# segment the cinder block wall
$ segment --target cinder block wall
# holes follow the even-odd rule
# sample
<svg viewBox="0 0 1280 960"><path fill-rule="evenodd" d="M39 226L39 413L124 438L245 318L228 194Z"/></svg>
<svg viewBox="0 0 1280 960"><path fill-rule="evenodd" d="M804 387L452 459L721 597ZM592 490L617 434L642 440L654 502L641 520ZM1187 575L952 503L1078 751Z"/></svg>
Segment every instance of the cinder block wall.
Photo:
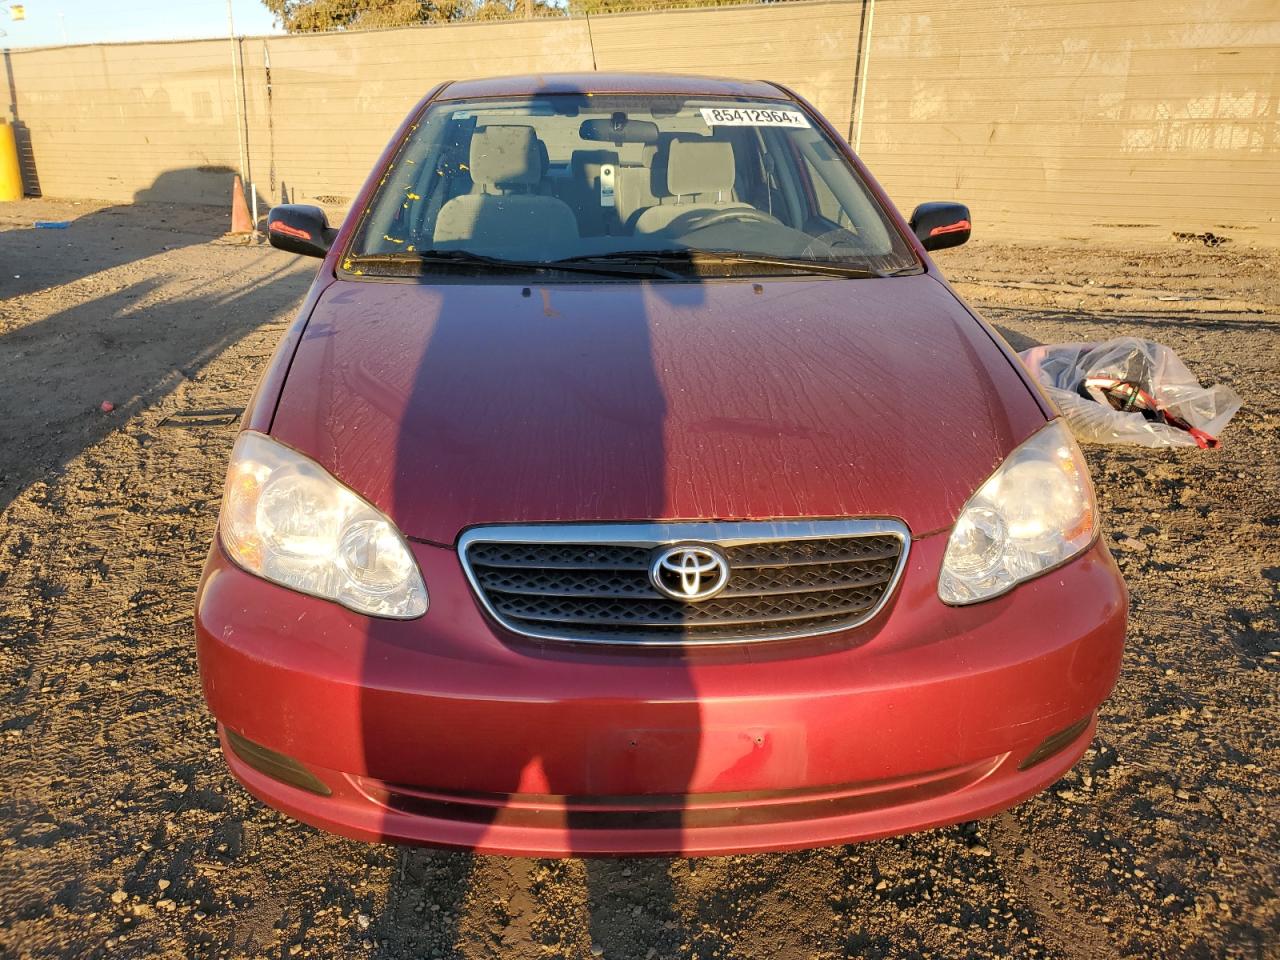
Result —
<svg viewBox="0 0 1280 960"><path fill-rule="evenodd" d="M372 165L405 115L431 87L444 80L498 75L593 69L585 20L544 21L469 24L449 27L244 39L243 44L246 85L251 92L248 112L250 151L248 174L264 198L278 202L282 183L292 200L318 199L331 209L345 206L361 186Z"/></svg>
<svg viewBox="0 0 1280 960"><path fill-rule="evenodd" d="M340 211L355 193L387 138L413 103L438 80L500 74L580 70L654 70L775 79L806 96L851 138L904 212L927 198L968 201L980 235L998 238L1120 237L1167 238L1171 232L1213 232L1241 241L1280 243L1280 21L1274 0L948 0L836 0L566 19L199 42L105 45L8 52L4 57L16 117L28 133L41 192L51 197L226 203L231 171L244 171L268 204L288 195Z"/></svg>
<svg viewBox="0 0 1280 960"><path fill-rule="evenodd" d="M592 17L590 26L599 70L672 72L771 80L792 87L808 99L842 131L847 128L851 111L863 5L856 2L796 3Z"/></svg>
<svg viewBox="0 0 1280 960"><path fill-rule="evenodd" d="M1168 235L1173 230L1280 241L1280 4L1275 0L970 0L882 0L874 4L860 151L898 204L907 207L925 199L963 199L971 204L976 222L1008 236Z"/></svg>
<svg viewBox="0 0 1280 960"><path fill-rule="evenodd" d="M41 192L49 196L124 201L227 202L229 176L239 167L230 40L187 43L99 45L5 52L9 89L17 98L9 107L30 138L31 153Z"/></svg>

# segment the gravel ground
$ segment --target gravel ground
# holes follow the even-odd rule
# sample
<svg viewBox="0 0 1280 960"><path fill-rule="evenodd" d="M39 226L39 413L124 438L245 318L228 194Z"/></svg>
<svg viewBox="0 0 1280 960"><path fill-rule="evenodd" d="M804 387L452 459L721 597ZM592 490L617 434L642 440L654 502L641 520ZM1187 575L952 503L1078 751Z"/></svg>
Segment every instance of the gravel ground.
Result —
<svg viewBox="0 0 1280 960"><path fill-rule="evenodd" d="M0 894L0 954L7 956L619 957L780 958L876 957L1280 957L1277 673L1280 668L1280 502L1280 254L1235 247L1003 247L979 242L940 257L944 269L1016 346L1134 334L1170 344L1203 379L1230 382L1246 401L1218 451L1089 448L1110 539L1132 591L1131 633L1122 676L1088 755L1050 791L990 820L885 841L799 853L707 859L519 860L364 845L324 835L257 804L226 773L198 687L190 621L194 590L213 528L233 429L217 411L241 409L309 278L310 265L267 249L216 241L222 222L203 213L30 201L0 206ZM32 220L75 218L68 231L28 230Z"/></svg>

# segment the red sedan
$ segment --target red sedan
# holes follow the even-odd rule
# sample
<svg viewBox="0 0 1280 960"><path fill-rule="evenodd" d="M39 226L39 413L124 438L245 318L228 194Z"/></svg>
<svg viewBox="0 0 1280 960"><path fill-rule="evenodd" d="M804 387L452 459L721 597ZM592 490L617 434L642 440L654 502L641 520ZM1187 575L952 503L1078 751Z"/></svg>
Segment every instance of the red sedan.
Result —
<svg viewBox="0 0 1280 960"><path fill-rule="evenodd" d="M777 84L663 76L589 74L456 82L432 90L398 130L340 230L307 205L275 207L267 228L276 247L324 258L309 295L258 389L233 452L218 529L199 592L196 621L202 681L232 770L256 796L298 819L352 837L530 855L742 852L806 847L890 835L981 817L1016 803L1058 779L1083 753L1119 670L1127 591L1104 545L1086 465L1069 433L1003 342L949 287L925 251L966 241L970 214L957 203L923 204L906 223L844 141L808 103Z"/></svg>

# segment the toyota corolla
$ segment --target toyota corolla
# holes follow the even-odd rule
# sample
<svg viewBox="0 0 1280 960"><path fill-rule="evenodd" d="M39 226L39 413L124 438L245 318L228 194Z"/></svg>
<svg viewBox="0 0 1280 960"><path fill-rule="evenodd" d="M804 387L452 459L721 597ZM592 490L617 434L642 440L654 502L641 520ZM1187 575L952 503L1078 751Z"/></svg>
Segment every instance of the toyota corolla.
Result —
<svg viewBox="0 0 1280 960"><path fill-rule="evenodd" d="M216 535L198 594L196 627L202 683L232 772L260 799L301 820L351 837L529 855L745 852L805 847L897 834L980 817L1016 803L1059 779L1086 750L1120 665L1127 591L1104 544L1086 464L1068 431L999 336L952 291L926 253L969 238L969 210L953 202L924 203L905 221L839 135L805 100L775 83L595 73L453 82L430 91L395 135L339 229L315 206L281 205L267 219L274 246L323 259L309 294L260 383L234 446Z"/></svg>

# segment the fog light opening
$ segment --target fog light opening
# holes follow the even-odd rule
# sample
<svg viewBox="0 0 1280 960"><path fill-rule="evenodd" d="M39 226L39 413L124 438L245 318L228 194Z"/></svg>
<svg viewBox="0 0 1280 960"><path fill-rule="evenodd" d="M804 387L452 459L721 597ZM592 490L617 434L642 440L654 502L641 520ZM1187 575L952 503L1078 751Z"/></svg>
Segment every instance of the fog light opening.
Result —
<svg viewBox="0 0 1280 960"><path fill-rule="evenodd" d="M237 757L253 769L280 782L326 797L331 795L331 789L303 766L299 761L255 743L229 728L225 728L228 743Z"/></svg>
<svg viewBox="0 0 1280 960"><path fill-rule="evenodd" d="M1094 714L1090 714L1063 730L1049 736L1019 764L1018 771L1025 771L1057 754L1077 740L1082 733L1086 730L1093 719Z"/></svg>

